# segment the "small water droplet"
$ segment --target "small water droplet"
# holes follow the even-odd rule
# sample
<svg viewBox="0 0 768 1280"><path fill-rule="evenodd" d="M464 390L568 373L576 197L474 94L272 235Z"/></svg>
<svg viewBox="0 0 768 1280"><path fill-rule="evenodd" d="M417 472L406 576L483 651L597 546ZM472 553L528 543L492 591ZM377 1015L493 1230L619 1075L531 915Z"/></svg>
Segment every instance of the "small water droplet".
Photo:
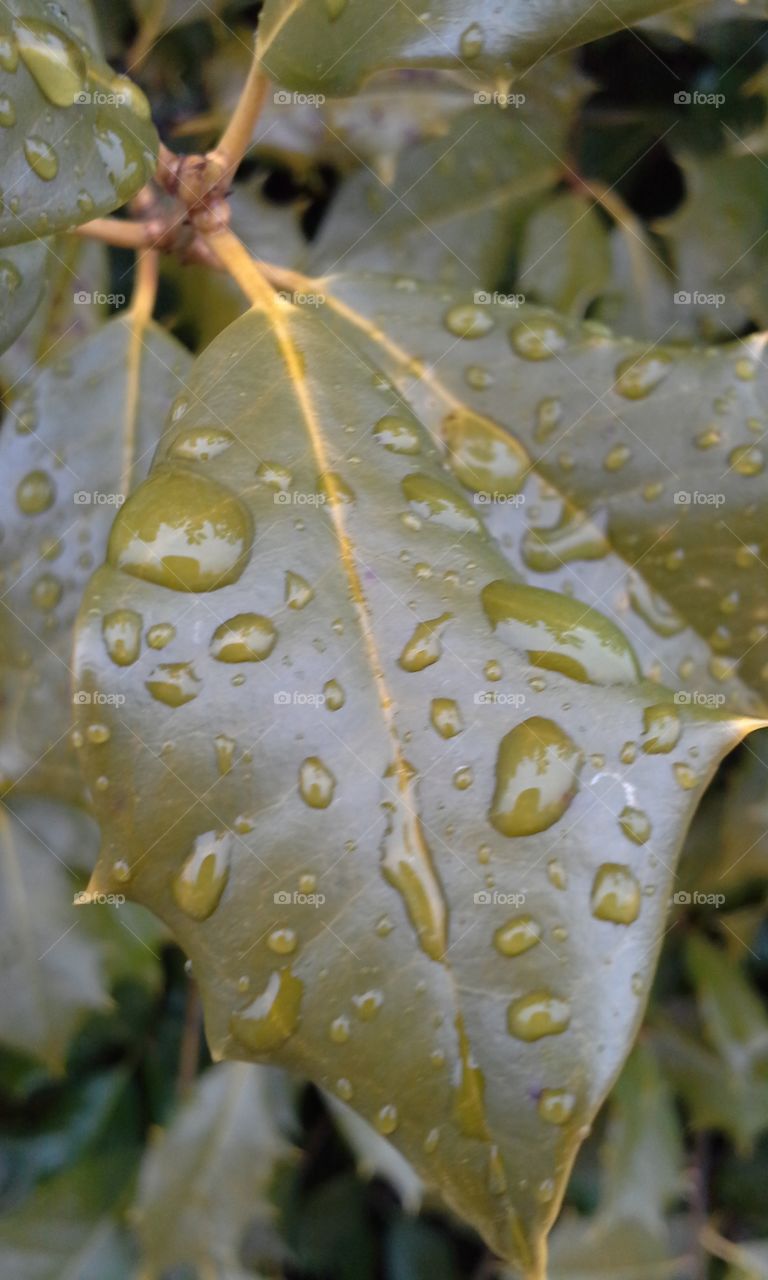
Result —
<svg viewBox="0 0 768 1280"><path fill-rule="evenodd" d="M202 426L184 431L175 438L169 448L169 456L186 460L204 462L216 457L230 447L234 442L234 438L229 431L214 426Z"/></svg>
<svg viewBox="0 0 768 1280"><path fill-rule="evenodd" d="M633 400L641 399L650 394L666 377L672 364L671 357L663 352L657 351L629 357L619 363L615 371L615 379L614 391L625 398Z"/></svg>
<svg viewBox="0 0 768 1280"><path fill-rule="evenodd" d="M295 610L301 610L313 600L315 594L313 588L304 577L291 571L286 571L285 578L284 599L288 607Z"/></svg>
<svg viewBox="0 0 768 1280"><path fill-rule="evenodd" d="M421 449L420 437L416 424L399 417L388 415L381 418L375 425L373 431L374 439L387 450L396 454L414 455L420 453Z"/></svg>
<svg viewBox="0 0 768 1280"><path fill-rule="evenodd" d="M537 990L512 1002L509 1007L507 1016L509 1033L519 1039L528 1042L533 1042L543 1037L563 1033L570 1024L571 1011L568 1002L546 990Z"/></svg>
<svg viewBox="0 0 768 1280"><path fill-rule="evenodd" d="M629 925L637 919L640 910L641 896L640 886L632 870L626 865L615 863L604 863L597 872L593 884L591 896L591 909L594 917L601 920L623 925Z"/></svg>
<svg viewBox="0 0 768 1280"><path fill-rule="evenodd" d="M510 341L516 353L528 360L539 361L550 359L567 344L567 337L561 324L555 318L541 317L534 317L515 326L510 333Z"/></svg>
<svg viewBox="0 0 768 1280"><path fill-rule="evenodd" d="M135 662L140 653L142 621L141 615L130 609L117 609L104 616L102 623L102 632L107 653L115 665L128 666Z"/></svg>
<svg viewBox="0 0 768 1280"><path fill-rule="evenodd" d="M443 738L451 738L462 732L463 724L459 707L455 700L448 698L437 698L432 700L430 710L430 717L432 725Z"/></svg>
<svg viewBox="0 0 768 1280"><path fill-rule="evenodd" d="M679 741L682 729L680 718L675 708L667 704L660 704L644 708L642 750L649 754L669 753Z"/></svg>
<svg viewBox="0 0 768 1280"><path fill-rule="evenodd" d="M412 673L419 672L438 661L442 653L441 632L454 615L445 612L440 617L418 624L402 651L398 661L403 670Z"/></svg>
<svg viewBox="0 0 768 1280"><path fill-rule="evenodd" d="M497 950L506 957L513 957L522 954L538 944L541 938L541 930L539 925L530 915L524 914L512 918L494 932L493 943Z"/></svg>
<svg viewBox="0 0 768 1280"><path fill-rule="evenodd" d="M38 515L52 507L56 494L53 481L47 473L41 470L33 470L23 477L16 490L16 500L20 511L26 515Z"/></svg>
<svg viewBox="0 0 768 1280"><path fill-rule="evenodd" d="M289 1039L298 1026L304 989L304 983L288 969L272 972L263 992L241 1013L232 1015L230 1022L230 1031L249 1051L257 1056L278 1049Z"/></svg>
<svg viewBox="0 0 768 1280"><path fill-rule="evenodd" d="M313 756L305 759L300 766L299 775L299 792L306 805L316 809L325 809L330 805L333 799L336 784L336 780L330 771L318 757Z"/></svg>
<svg viewBox="0 0 768 1280"><path fill-rule="evenodd" d="M31 135L24 140L24 152L28 163L33 172L44 181L52 181L58 173L59 164L57 155L52 146L39 136Z"/></svg>
<svg viewBox="0 0 768 1280"><path fill-rule="evenodd" d="M545 1088L541 1092L538 1099L537 1107L538 1113L542 1119L548 1123L556 1125L563 1125L569 1120L573 1112L576 1101L575 1096L566 1089Z"/></svg>

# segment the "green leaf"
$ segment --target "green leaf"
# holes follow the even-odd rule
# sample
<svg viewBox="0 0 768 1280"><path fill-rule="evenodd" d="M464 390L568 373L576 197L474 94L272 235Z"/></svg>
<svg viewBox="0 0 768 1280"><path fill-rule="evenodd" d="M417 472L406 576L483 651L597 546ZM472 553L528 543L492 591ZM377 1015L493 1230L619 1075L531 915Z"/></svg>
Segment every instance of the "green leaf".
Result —
<svg viewBox="0 0 768 1280"><path fill-rule="evenodd" d="M91 14L83 0L70 0L67 7L46 5L42 0L9 0L0 15L0 93L3 103L2 156L4 203L0 212L0 245L24 242L85 221L123 205L153 174L157 142L148 104L141 90L126 77L115 75L85 38Z"/></svg>
<svg viewBox="0 0 768 1280"><path fill-rule="evenodd" d="M448 450L448 461L464 484L480 494L478 509L514 567L533 584L573 594L608 615L632 638L644 671L693 700L755 711L768 695L768 636L761 613L768 588L767 517L763 340L757 335L713 351L652 347L612 336L601 326L574 324L550 312L499 304L472 305L461 293L372 276L341 276L313 282L328 300L323 319L341 324L343 341L361 343L368 359L384 368L396 388Z"/></svg>
<svg viewBox="0 0 768 1280"><path fill-rule="evenodd" d="M23 804L14 810L3 803L0 813L0 928L4 979L0 1001L0 1039L7 1045L44 1060L54 1072L62 1069L69 1041L89 1010L107 1007L108 1001L102 985L99 954L84 930L82 914L72 903L77 883L67 864L70 849L61 840L55 848L40 840L30 824L28 810ZM88 820L80 817L81 828Z"/></svg>
<svg viewBox="0 0 768 1280"><path fill-rule="evenodd" d="M73 626L85 582L103 553L115 508L131 485L146 474L169 402L182 384L189 357L179 343L129 310L83 341L60 360L54 357L39 366L31 380L16 387L8 403L7 421L0 437L0 501L4 514L3 552L6 575L0 609L0 769L5 789L43 790L67 799L82 793L82 780L70 734L73 718L70 656Z"/></svg>
<svg viewBox="0 0 768 1280"><path fill-rule="evenodd" d="M741 969L727 954L702 938L693 935L688 948L688 963L696 986L698 1007L710 1048L670 1027L662 1026L655 1038L667 1074L691 1110L691 1124L696 1129L713 1128L726 1131L742 1155L750 1151L755 1138L768 1127L768 1019L761 1001Z"/></svg>
<svg viewBox="0 0 768 1280"><path fill-rule="evenodd" d="M327 95L352 94L373 72L392 67L442 67L461 70L480 87L490 78L528 69L544 57L606 35L672 6L665 0L621 0L612 6L600 0L546 0L533 11L519 0L500 6L493 0L480 0L469 10L464 0L438 0L423 14L404 0L396 0L383 8L372 0L265 0L258 29L258 48L265 68L273 78L297 91L321 91Z"/></svg>
<svg viewBox="0 0 768 1280"><path fill-rule="evenodd" d="M444 135L404 149L399 155L395 173L380 177L367 167L347 179L312 249L311 268L315 273L363 269L416 275L423 279L473 283L478 287L493 287L503 275L525 220L545 192L552 189L560 177L569 111L565 110L582 90L582 82L567 77L555 88L541 76L525 81L524 103L516 109L479 104L453 117Z"/></svg>
<svg viewBox="0 0 768 1280"><path fill-rule="evenodd" d="M678 1276L680 1260L673 1260L666 1215L682 1191L684 1154L681 1133L670 1090L661 1077L654 1056L646 1047L635 1048L612 1095L609 1127L601 1152L603 1168L599 1206L593 1217L585 1220L567 1216L553 1233L550 1274L553 1280L591 1280L592 1276L613 1280L652 1280Z"/></svg>
<svg viewBox="0 0 768 1280"><path fill-rule="evenodd" d="M268 297L269 316L252 310L212 343L193 367L188 394L158 452L151 476L122 509L112 529L107 565L93 577L81 615L76 657L79 688L103 695L122 688L126 704L103 712L109 740L88 739L89 709L82 708L83 758L106 842L92 886L116 884L164 918L194 963L214 1055L279 1061L350 1100L496 1248L541 1277L546 1232L582 1134L616 1075L637 1028L683 831L719 756L744 729L697 707L674 708L670 694L639 680L635 658L618 629L572 600L528 592L486 536L473 509L441 466L433 441L348 336L337 337L329 307L318 316ZM127 671L111 660L104 619L126 607L171 640L161 654L145 645ZM646 747L631 766L632 814L628 815L621 751L646 725ZM548 772L546 791L532 787L528 770ZM549 649L546 675L530 662Z"/></svg>
<svg viewBox="0 0 768 1280"><path fill-rule="evenodd" d="M144 1157L133 1214L143 1251L144 1276L151 1280L185 1264L196 1267L200 1275L240 1275L242 1242L248 1228L252 1248L256 1236L259 1255L264 1264L283 1258L284 1249L276 1236L269 1190L277 1165L288 1158L292 1150L274 1122L274 1094L283 1087L278 1074L249 1064L220 1064L205 1073L171 1122Z"/></svg>
<svg viewBox="0 0 768 1280"><path fill-rule="evenodd" d="M16 339L29 322L40 300L45 280L46 249L43 243L37 242L26 245L13 246L5 251L0 259L0 353L4 352Z"/></svg>
<svg viewBox="0 0 768 1280"><path fill-rule="evenodd" d="M768 284L768 257L761 209L768 200L768 169L759 157L749 154L738 156L721 155L707 156L680 155L686 185L686 198L672 215L655 223L655 229L667 246L676 276L676 297L684 299L680 304L681 318L687 310L704 339L732 338L743 331L746 323L768 325L768 308L765 301Z"/></svg>
<svg viewBox="0 0 768 1280"><path fill-rule="evenodd" d="M132 1250L113 1213L113 1206L127 1179L125 1156L122 1150L118 1155L88 1160L47 1183L18 1208L0 1217L0 1268L3 1274L16 1280L129 1280L134 1273Z"/></svg>
<svg viewBox="0 0 768 1280"><path fill-rule="evenodd" d="M540 205L526 224L517 279L518 286L526 297L551 306L560 311L579 317L583 316L596 297L603 292L610 278L611 264L608 231L594 204L585 197L576 193L563 193Z"/></svg>

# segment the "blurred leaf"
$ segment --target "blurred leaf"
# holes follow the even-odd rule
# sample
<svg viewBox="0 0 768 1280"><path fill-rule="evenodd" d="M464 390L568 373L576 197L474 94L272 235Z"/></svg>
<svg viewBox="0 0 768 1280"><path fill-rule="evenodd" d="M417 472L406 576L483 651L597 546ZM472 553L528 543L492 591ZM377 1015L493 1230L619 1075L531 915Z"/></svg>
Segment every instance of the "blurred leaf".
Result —
<svg viewBox="0 0 768 1280"><path fill-rule="evenodd" d="M420 1209L424 1191L423 1183L411 1165L395 1147L371 1125L344 1103L327 1093L325 1099L338 1127L354 1156L358 1173L365 1179L382 1178L395 1190L404 1208L411 1213L416 1213Z"/></svg>
<svg viewBox="0 0 768 1280"><path fill-rule="evenodd" d="M22 242L76 225L124 204L153 175L157 138L151 122L149 105L140 89L124 76L117 76L87 41L90 13L85 0L68 0L67 9L38 0L8 0L0 15L0 36L8 50L0 70L0 88L4 93L3 180L5 192L14 192L0 210L0 246Z"/></svg>
<svg viewBox="0 0 768 1280"><path fill-rule="evenodd" d="M449 1242L428 1222L399 1217L392 1224L386 1236L386 1252L387 1280L440 1280L458 1280L459 1276Z"/></svg>
<svg viewBox="0 0 768 1280"><path fill-rule="evenodd" d="M670 694L639 681L635 658L619 630L571 599L527 592L486 537L475 512L437 460L434 443L326 306L319 313L265 295L266 317L257 308L230 327L200 356L148 482L124 506L112 530L107 561L87 590L77 648L78 685L103 697L124 688L126 705L103 708L109 739L85 740L83 758L106 840L92 887L120 885L166 920L194 965L213 1055L275 1060L333 1090L344 1076L359 1108L498 1250L523 1259L536 1277L570 1160L637 1032L682 832L719 756L746 727L695 707L674 708ZM145 647L126 676L104 647L103 618L119 605L173 635L161 656ZM650 730L631 772L635 831L619 771L625 741L659 719L667 741ZM505 938L512 894L523 892L535 941ZM464 733L443 735L441 700L450 693ZM504 601L532 612L519 630L496 615ZM554 763L546 800L524 779ZM552 828L559 819L561 864L552 856ZM208 460L194 461L191 446L203 436ZM487 862L501 899L487 901ZM641 844L653 824L655 860ZM545 649L546 684L533 664ZM483 690L499 676L499 698ZM508 695L526 689L524 709Z"/></svg>
<svg viewBox="0 0 768 1280"><path fill-rule="evenodd" d="M37 307L43 292L45 280L46 246L41 240L29 244L14 246L5 249L0 260L0 353L4 352L16 339L29 322Z"/></svg>
<svg viewBox="0 0 768 1280"><path fill-rule="evenodd" d="M560 177L568 116L557 108L581 91L566 79L557 91L540 76L525 84L524 104L516 108L479 104L452 118L444 135L402 150L392 180L382 180L369 167L348 177L330 210L312 250L311 269L316 273L340 270L368 269L415 275L423 279L468 282L482 288L494 286L503 275L524 221L543 194L554 187Z"/></svg>
<svg viewBox="0 0 768 1280"><path fill-rule="evenodd" d="M759 157L718 155L704 157L685 155L678 157L686 180L686 199L672 215L656 222L655 229L667 246L676 276L676 293L682 318L687 308L703 339L736 337L747 322L768 325L768 307L765 301L768 284L768 245L766 241L764 208L768 205L768 168Z"/></svg>
<svg viewBox="0 0 768 1280"><path fill-rule="evenodd" d="M591 303L605 288L610 277L611 267L608 232L594 204L583 195L568 191L540 204L526 225L517 278L518 284L528 297L577 317L582 317Z"/></svg>
<svg viewBox="0 0 768 1280"><path fill-rule="evenodd" d="M374 1280L376 1248L364 1194L359 1182L351 1175L342 1175L328 1180L312 1190L303 1203L296 1225L295 1252L302 1267L331 1276L336 1280Z"/></svg>
<svg viewBox="0 0 768 1280"><path fill-rule="evenodd" d="M0 999L0 1041L44 1060L54 1072L62 1069L69 1040L89 1009L106 1008L108 1001L102 985L98 952L87 936L72 900L76 882L66 864L68 850L64 846L54 850L40 842L24 819L25 806L16 813L3 803L0 814L0 964L4 973Z"/></svg>
<svg viewBox="0 0 768 1280"><path fill-rule="evenodd" d="M271 1095L277 1073L248 1064L219 1064L207 1071L146 1155L141 1168L134 1217L143 1252L143 1275L149 1280L161 1277L167 1269L187 1264L196 1266L202 1275L228 1276L240 1273L240 1251L246 1229L250 1228L252 1248L255 1223L264 1263L282 1258L284 1250L275 1232L274 1209L269 1200L269 1188L278 1163L288 1158L291 1148L274 1123Z"/></svg>
<svg viewBox="0 0 768 1280"><path fill-rule="evenodd" d="M77 798L82 792L82 779L70 735L73 717L70 660L73 626L85 581L103 552L114 511L131 484L146 474L169 404L181 385L190 358L182 347L157 326L129 310L83 340L61 360L52 359L38 367L30 381L18 385L8 403L7 420L0 436L0 504L3 510L5 583L0 608L0 767L4 787L27 791L43 789L62 798Z"/></svg>
<svg viewBox="0 0 768 1280"><path fill-rule="evenodd" d="M122 1151L119 1156L103 1157L83 1162L43 1186L20 1207L0 1217L0 1272L11 1280L130 1280L134 1273L132 1248L113 1215L113 1208L131 1173Z"/></svg>
<svg viewBox="0 0 768 1280"><path fill-rule="evenodd" d="M680 1128L669 1089L661 1077L653 1055L642 1046L634 1050L613 1093L609 1126L601 1154L603 1163L600 1199L596 1214L588 1220L565 1217L552 1236L550 1272L551 1280L591 1280L592 1276L612 1280L644 1280L690 1274L673 1255L665 1215L681 1192L684 1153Z"/></svg>
<svg viewBox="0 0 768 1280"><path fill-rule="evenodd" d="M463 0L436 0L427 14L420 14L403 0L397 0L384 9L370 0L265 0L258 28L258 48L265 68L273 78L298 91L321 91L329 95L352 93L374 72L384 68L437 66L463 70L480 88L490 78L530 68L545 56L574 47L634 23L648 15L671 7L663 0L618 0L614 5L586 0L545 0L533 11L518 0L500 7L494 0L479 0L469 11Z"/></svg>
<svg viewBox="0 0 768 1280"><path fill-rule="evenodd" d="M710 1048L664 1024L656 1034L656 1041L666 1073L690 1109L692 1126L697 1130L711 1128L725 1131L743 1154L750 1152L754 1140L768 1125L768 1016L760 1000L741 970L725 952L699 937L691 937L688 950L688 962L696 987L699 1010Z"/></svg>
<svg viewBox="0 0 768 1280"><path fill-rule="evenodd" d="M734 1243L721 1236L713 1229L708 1226L702 1234L702 1243L713 1256L730 1263L725 1280L768 1280L768 1241L762 1241Z"/></svg>

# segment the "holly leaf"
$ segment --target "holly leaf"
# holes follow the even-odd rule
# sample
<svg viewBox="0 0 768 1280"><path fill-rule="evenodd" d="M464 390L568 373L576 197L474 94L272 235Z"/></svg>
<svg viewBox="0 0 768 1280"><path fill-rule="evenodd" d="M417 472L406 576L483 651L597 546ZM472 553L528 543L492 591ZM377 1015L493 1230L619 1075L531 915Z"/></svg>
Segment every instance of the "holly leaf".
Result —
<svg viewBox="0 0 768 1280"><path fill-rule="evenodd" d="M0 260L0 353L4 352L16 339L29 322L36 309L42 295L45 279L46 248L43 242L35 242L26 245L14 246L6 249Z"/></svg>
<svg viewBox="0 0 768 1280"><path fill-rule="evenodd" d="M517 280L526 297L553 307L557 310L579 317L583 316L592 302L603 292L610 278L611 262L608 231L593 203L578 193L566 192L539 205L526 225Z"/></svg>
<svg viewBox="0 0 768 1280"><path fill-rule="evenodd" d="M151 178L158 140L151 122L149 104L141 91L128 77L115 74L88 39L90 12L85 0L70 0L66 9L36 0L9 0L0 14L0 90L3 106L2 150L4 201L0 214L0 246L28 241L79 224L122 205Z"/></svg>
<svg viewBox="0 0 768 1280"><path fill-rule="evenodd" d="M176 1267L192 1266L201 1274L228 1276L241 1275L241 1250L246 1232L262 1263L281 1261L285 1251L274 1228L275 1209L268 1195L278 1165L290 1158L291 1148L274 1121L275 1092L283 1088L278 1073L251 1065L226 1063L215 1066L204 1074L167 1128L150 1147L142 1163L133 1217L142 1247L146 1280L154 1280Z"/></svg>
<svg viewBox="0 0 768 1280"><path fill-rule="evenodd" d="M45 1061L52 1071L62 1071L70 1039L89 1011L109 1006L102 984L100 956L83 929L82 913L72 904L77 882L67 861L72 851L60 837L53 846L40 839L26 804L12 808L4 802L0 808L0 932L4 978L0 1005L0 1038L5 1044ZM72 823L73 848L88 820L82 815Z"/></svg>
<svg viewBox="0 0 768 1280"><path fill-rule="evenodd" d="M583 0L548 0L534 9L517 2L500 7L491 0L483 0L468 11L462 0L439 0L426 12L418 12L403 0L397 0L384 9L370 0L265 0L257 32L260 57L270 76L296 91L321 91L328 95L351 94L376 71L393 67L443 67L462 71L481 88L488 79L524 71L546 56L582 45L672 6L664 0L624 0L614 5Z"/></svg>
<svg viewBox="0 0 768 1280"><path fill-rule="evenodd" d="M92 708L81 707L82 757L105 839L91 888L117 885L163 917L193 961L214 1056L278 1062L332 1090L343 1076L347 1099L503 1254L541 1278L547 1233L580 1139L617 1073L639 1024L682 833L720 755L748 727L696 706L677 708L668 692L640 680L636 658L618 628L573 600L531 590L508 568L416 417L405 411L391 385L320 315L268 296L214 341L191 371L186 409L160 444L151 475L119 512L111 533L106 565L93 577L81 612L76 658L78 688L107 700L98 718L110 732L91 735ZM140 632L169 638L162 654L145 642L127 672L116 661L110 618L125 608L141 619ZM645 741L629 765L624 747L628 737ZM119 712L108 699L119 687L127 697Z"/></svg>
<svg viewBox="0 0 768 1280"><path fill-rule="evenodd" d="M66 799L82 795L82 780L70 733L73 721L71 671L72 632L83 589L106 544L111 518L130 487L146 474L167 408L180 386L190 359L178 342L131 309L82 341L61 360L54 356L39 366L30 380L17 386L7 405L8 419L0 438L0 499L4 513L4 560L7 567L0 612L0 771L5 789L42 790Z"/></svg>
<svg viewBox="0 0 768 1280"><path fill-rule="evenodd" d="M767 497L765 460L763 339L759 334L713 351L647 345L612 337L602 326L574 324L549 312L497 302L472 304L465 294L373 276L341 275L311 283L327 300L323 320L341 325L340 337L362 346L369 360L384 368L399 393L447 450L448 460L512 564L533 584L572 594L609 615L633 640L644 672L678 689L683 700L755 710L768 693L768 635L762 614L768 584Z"/></svg>

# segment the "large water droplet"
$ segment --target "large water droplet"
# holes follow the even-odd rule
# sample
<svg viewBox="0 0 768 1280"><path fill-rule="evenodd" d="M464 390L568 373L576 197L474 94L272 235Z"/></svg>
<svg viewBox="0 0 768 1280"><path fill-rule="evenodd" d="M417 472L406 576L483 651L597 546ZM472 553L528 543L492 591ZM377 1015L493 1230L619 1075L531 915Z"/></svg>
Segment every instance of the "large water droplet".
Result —
<svg viewBox="0 0 768 1280"><path fill-rule="evenodd" d="M211 591L238 580L249 557L253 534L252 524L247 510L235 495L218 483L202 475L161 470L144 482L121 508L113 524L108 546L108 559L111 565L137 577L176 591L195 592Z"/></svg>
<svg viewBox="0 0 768 1280"><path fill-rule="evenodd" d="M666 704L659 704L644 708L643 715L643 731L642 750L649 754L669 753L679 741L682 729L680 718L674 706Z"/></svg>
<svg viewBox="0 0 768 1280"><path fill-rule="evenodd" d="M530 915L524 914L512 918L494 932L493 942L499 953L507 957L513 957L522 954L538 944L541 938L541 930L539 925Z"/></svg>
<svg viewBox="0 0 768 1280"><path fill-rule="evenodd" d="M444 320L447 329L457 337L474 339L481 337L491 331L494 326L493 313L489 307L472 304L461 304L453 306L445 315Z"/></svg>
<svg viewBox="0 0 768 1280"><path fill-rule="evenodd" d="M382 871L386 879L401 895L408 915L422 948L431 959L441 962L447 946L448 918L446 904L420 820L415 784L409 767L403 762L398 762L391 771L396 781L397 794L395 799L384 802L383 807L387 816L387 824L380 851Z"/></svg>
<svg viewBox="0 0 768 1280"><path fill-rule="evenodd" d="M314 597L314 590L308 581L301 575L291 571L287 571L285 577L284 599L288 607L297 610L303 609Z"/></svg>
<svg viewBox="0 0 768 1280"><path fill-rule="evenodd" d="M142 621L141 615L128 608L111 611L102 620L102 632L107 653L115 664L121 666L128 666L135 662L140 653Z"/></svg>
<svg viewBox="0 0 768 1280"><path fill-rule="evenodd" d="M419 433L416 424L395 416L390 415L380 418L373 429L374 439L385 448L393 453L409 455L418 454L421 449Z"/></svg>
<svg viewBox="0 0 768 1280"><path fill-rule="evenodd" d="M505 735L500 745L496 765L496 785L489 816L492 825L502 834L510 837L534 834L548 828L564 814L577 791L579 774L583 763L583 753L555 721L541 717L531 717Z"/></svg>
<svg viewBox="0 0 768 1280"><path fill-rule="evenodd" d="M399 657L398 662L405 671L413 673L421 671L438 661L442 653L441 632L454 615L446 613L437 618L418 624Z"/></svg>
<svg viewBox="0 0 768 1280"><path fill-rule="evenodd" d="M412 473L402 479L401 486L405 497L417 515L459 533L480 531L480 524L477 516L468 503L447 484L428 475L419 473Z"/></svg>
<svg viewBox="0 0 768 1280"><path fill-rule="evenodd" d="M450 453L452 469L462 483L472 490L486 493L490 496L503 495L508 496L517 493L529 467L528 453L512 435L503 432L481 416L464 410L451 413L444 420L441 432Z"/></svg>
<svg viewBox="0 0 768 1280"><path fill-rule="evenodd" d="M747 477L751 477L759 474L763 471L765 462L763 451L756 445L741 445L735 447L728 456L729 465L737 474Z"/></svg>
<svg viewBox="0 0 768 1280"><path fill-rule="evenodd" d="M212 656L219 661L227 663L256 662L261 661L268 657L275 645L277 637L276 629L269 618L255 613L237 614L220 625L213 634L210 649Z"/></svg>
<svg viewBox="0 0 768 1280"><path fill-rule="evenodd" d="M275 1050L284 1044L295 1031L298 1025L304 988L304 983L288 969L272 972L263 992L241 1013L232 1015L230 1022L231 1033L253 1054L260 1055Z"/></svg>
<svg viewBox="0 0 768 1280"><path fill-rule="evenodd" d="M450 738L460 733L463 727L460 710L455 700L448 698L437 698L432 700L430 710L430 717L432 725L443 738Z"/></svg>
<svg viewBox="0 0 768 1280"><path fill-rule="evenodd" d="M497 580L484 587L481 593L483 608L492 625L513 648L526 651L532 665L556 671L573 679L601 684L636 683L641 676L636 656L622 632L602 614L570 597L540 588Z"/></svg>
<svg viewBox="0 0 768 1280"><path fill-rule="evenodd" d="M163 663L154 669L145 683L146 687L155 699L174 708L184 705L197 697L202 683L197 675L191 662Z"/></svg>
<svg viewBox="0 0 768 1280"><path fill-rule="evenodd" d="M64 107L72 106L84 87L86 78L86 67L83 55L75 42L60 31L44 22L31 18L14 23L13 30L19 54L43 95L55 106Z"/></svg>
<svg viewBox="0 0 768 1280"><path fill-rule="evenodd" d="M620 362L615 371L615 381L614 390L623 397L634 400L643 398L652 392L668 374L672 362L670 356L663 352L651 352L637 356L631 356Z"/></svg>
<svg viewBox="0 0 768 1280"><path fill-rule="evenodd" d="M611 548L601 530L580 513L565 513L557 524L549 528L530 528L525 534L522 545L522 556L527 567L537 572L549 572L561 569L563 565L576 560L595 560L603 558Z"/></svg>
<svg viewBox="0 0 768 1280"><path fill-rule="evenodd" d="M198 921L203 921L212 914L219 902L229 877L231 856L231 835L227 832L210 831L196 838L192 851L173 880L172 891L176 903L185 914Z"/></svg>
<svg viewBox="0 0 768 1280"><path fill-rule="evenodd" d="M619 823L625 835L635 843L641 845L647 842L652 832L652 826L650 820L644 811L627 805L619 815Z"/></svg>
<svg viewBox="0 0 768 1280"><path fill-rule="evenodd" d="M631 869L623 864L606 863L601 866L596 874L592 888L591 903L592 914L598 919L628 926L636 919L640 911L641 897L640 885Z"/></svg>
<svg viewBox="0 0 768 1280"><path fill-rule="evenodd" d="M57 176L59 164L56 153L52 146L43 139L37 136L31 135L25 139L24 150L27 161L33 172L44 181L51 181Z"/></svg>
<svg viewBox="0 0 768 1280"><path fill-rule="evenodd" d="M528 1042L535 1041L543 1037L562 1033L569 1026L571 1013L568 1002L546 990L537 990L512 1002L508 1009L508 1027L511 1034L521 1040Z"/></svg>
<svg viewBox="0 0 768 1280"><path fill-rule="evenodd" d="M331 711L336 711L342 708L345 702L345 695L342 685L335 679L330 679L323 687L323 694L325 698L325 706Z"/></svg>
<svg viewBox="0 0 768 1280"><path fill-rule="evenodd" d="M550 359L567 344L567 337L561 324L553 318L541 317L534 317L515 326L510 333L510 341L515 351L523 358L536 361Z"/></svg>
<svg viewBox="0 0 768 1280"><path fill-rule="evenodd" d="M169 456L191 461L207 461L218 456L233 444L234 438L229 431L214 426L202 426L184 431L173 440L169 450Z"/></svg>

